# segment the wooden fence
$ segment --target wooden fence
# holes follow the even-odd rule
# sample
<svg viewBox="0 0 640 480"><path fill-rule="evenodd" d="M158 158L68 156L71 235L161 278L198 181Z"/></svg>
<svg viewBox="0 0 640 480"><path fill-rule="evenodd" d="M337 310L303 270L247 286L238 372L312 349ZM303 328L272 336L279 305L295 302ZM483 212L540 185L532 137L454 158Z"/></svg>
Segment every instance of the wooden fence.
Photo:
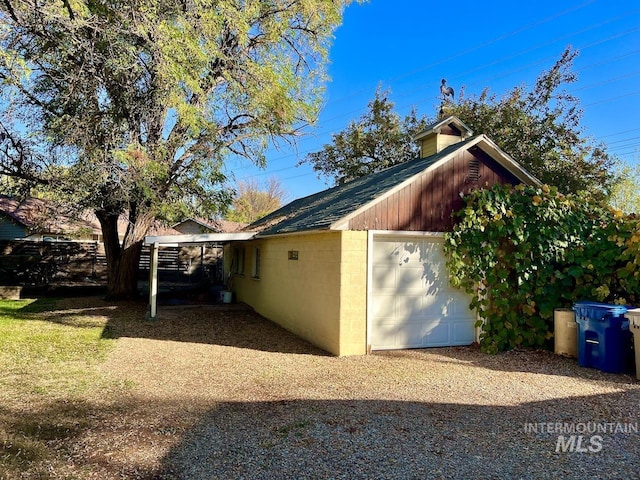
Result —
<svg viewBox="0 0 640 480"><path fill-rule="evenodd" d="M106 282L107 276L106 260L103 244L98 242L62 241L0 240L0 285L42 285L51 283ZM193 283L206 281L215 283L222 281L222 251L220 247L215 246L197 245L199 246L168 247L160 249L158 275L161 282ZM139 280L147 280L149 273L149 248L144 246L139 265Z"/></svg>

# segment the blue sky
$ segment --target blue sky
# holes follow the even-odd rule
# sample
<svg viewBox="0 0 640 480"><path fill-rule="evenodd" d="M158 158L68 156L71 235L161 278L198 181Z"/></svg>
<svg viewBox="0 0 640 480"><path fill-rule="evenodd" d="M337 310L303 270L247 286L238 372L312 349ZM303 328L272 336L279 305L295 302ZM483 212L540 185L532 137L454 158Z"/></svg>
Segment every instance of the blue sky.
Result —
<svg viewBox="0 0 640 480"><path fill-rule="evenodd" d="M309 165L296 166L309 152L316 151L331 140L331 134L340 131L365 112L379 84L388 89L399 113L404 115L414 106L420 115L434 116L438 105L439 87L442 77L458 92L463 86L467 94L479 93L486 87L499 95L517 85L532 86L540 72L551 67L567 46L571 45L581 53L573 65L579 80L567 89L580 98L584 112L582 124L586 134L607 143L612 153L633 164L640 160L640 2L636 0L590 0L509 2L503 1L474 2L466 0L443 2L420 0L373 0L362 5L354 4L346 9L343 24L335 33L335 40L330 52L330 82L326 85L325 104L316 126L308 129L309 135L299 140L297 147L269 151L266 169L257 169L246 161L233 160L227 165L237 180L257 179L261 183L271 176L278 177L287 191L289 201L331 187L331 179L319 178Z"/></svg>

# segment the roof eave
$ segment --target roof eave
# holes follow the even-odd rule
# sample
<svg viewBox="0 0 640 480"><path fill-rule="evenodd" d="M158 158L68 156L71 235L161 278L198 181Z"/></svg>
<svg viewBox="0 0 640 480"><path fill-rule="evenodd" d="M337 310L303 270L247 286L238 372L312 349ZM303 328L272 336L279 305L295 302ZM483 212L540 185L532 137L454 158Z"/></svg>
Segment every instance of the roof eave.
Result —
<svg viewBox="0 0 640 480"><path fill-rule="evenodd" d="M468 127L467 125L454 115L452 115L432 125L425 130L415 135L412 140L417 141L431 134L435 133L439 133L439 129L445 125L453 123L461 130L462 134L462 138L468 138L473 136L473 130Z"/></svg>
<svg viewBox="0 0 640 480"><path fill-rule="evenodd" d="M495 159L497 157L502 160L498 162L508 171L522 182L534 186L538 186L542 185L542 182L525 170L520 164L504 151L488 137L483 133L476 144L482 143L481 149Z"/></svg>

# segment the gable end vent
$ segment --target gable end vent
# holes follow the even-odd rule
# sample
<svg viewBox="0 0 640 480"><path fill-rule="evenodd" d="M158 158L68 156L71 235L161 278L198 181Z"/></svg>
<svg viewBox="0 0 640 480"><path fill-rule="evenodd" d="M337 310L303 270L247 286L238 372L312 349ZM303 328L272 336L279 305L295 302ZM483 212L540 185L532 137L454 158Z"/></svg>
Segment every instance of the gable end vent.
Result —
<svg viewBox="0 0 640 480"><path fill-rule="evenodd" d="M469 161L468 169L469 167L469 173L467 178L467 182L476 184L479 182L480 174L479 172L480 168L480 163L478 159L474 158Z"/></svg>

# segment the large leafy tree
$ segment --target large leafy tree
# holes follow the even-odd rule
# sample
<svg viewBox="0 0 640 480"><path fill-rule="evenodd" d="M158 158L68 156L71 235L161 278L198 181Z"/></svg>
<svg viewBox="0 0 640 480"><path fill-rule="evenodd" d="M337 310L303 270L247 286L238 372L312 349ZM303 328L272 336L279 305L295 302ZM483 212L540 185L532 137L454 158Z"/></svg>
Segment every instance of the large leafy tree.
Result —
<svg viewBox="0 0 640 480"><path fill-rule="evenodd" d="M169 215L179 204L212 212L230 200L220 168L227 154L242 155L260 164L264 162L263 152L269 141L292 140L300 127L316 118L329 42L348 0L139 0L131 3L114 0L6 0L0 3L0 85L3 100L0 104L0 173L49 191L80 208L93 208L102 226L108 265L108 288L111 298L131 296L135 292L137 263L145 234L154 220ZM118 232L117 219L124 215L129 223L125 232Z"/></svg>
<svg viewBox="0 0 640 480"><path fill-rule="evenodd" d="M333 178L336 183L348 181L418 157L419 148L412 139L414 135L423 130L429 123L425 117L419 117L414 109L403 118L394 111L394 104L389 98L389 91L378 88L373 99L368 104L369 110L357 120L350 123L345 130L332 136L332 142L323 146L322 150L310 154L302 161L312 165L315 170L325 176Z"/></svg>
<svg viewBox="0 0 640 480"><path fill-rule="evenodd" d="M613 208L629 214L640 214L640 165L637 164L633 165L621 162L617 166L616 171L619 177L619 180L614 187L610 198L609 203Z"/></svg>
<svg viewBox="0 0 640 480"><path fill-rule="evenodd" d="M556 186L563 192L568 193L585 190L603 198L609 195L618 178L615 172L615 160L608 154L604 145L598 144L583 134L580 123L582 116L579 99L566 91L566 87L577 79L571 68L577 52L568 48L549 70L542 72L531 89L521 86L516 87L499 97L486 89L479 95L463 96L456 102L443 99L440 116L456 115L477 134L484 133L544 183ZM333 135L332 142L323 146L322 150L309 154L304 161L312 164L315 170L338 181L356 178L417 157L419 153L418 147L412 142L412 137L437 119L420 117L413 111L403 119L393 111L394 104L388 100L388 92L378 90L367 111L361 118L351 123L341 132Z"/></svg>
<svg viewBox="0 0 640 480"><path fill-rule="evenodd" d="M480 95L463 98L456 103L447 103L444 107L444 113L456 115L468 125L476 134L483 133L493 139L499 146L544 183L558 187L564 193L588 191L597 196L608 196L617 180L615 173L615 159L608 154L604 145L595 142L583 134L581 126L582 112L579 99L567 91L566 87L577 80L572 68L577 51L567 48L549 71L542 72L531 89L521 86L512 89L499 97L485 89Z"/></svg>
<svg viewBox="0 0 640 480"><path fill-rule="evenodd" d="M258 181L254 179L243 181L239 181L237 187L237 196L233 199L231 208L225 215L228 220L245 223L250 223L263 217L279 208L287 197L287 193L280 180L276 177L270 177L262 187Z"/></svg>

